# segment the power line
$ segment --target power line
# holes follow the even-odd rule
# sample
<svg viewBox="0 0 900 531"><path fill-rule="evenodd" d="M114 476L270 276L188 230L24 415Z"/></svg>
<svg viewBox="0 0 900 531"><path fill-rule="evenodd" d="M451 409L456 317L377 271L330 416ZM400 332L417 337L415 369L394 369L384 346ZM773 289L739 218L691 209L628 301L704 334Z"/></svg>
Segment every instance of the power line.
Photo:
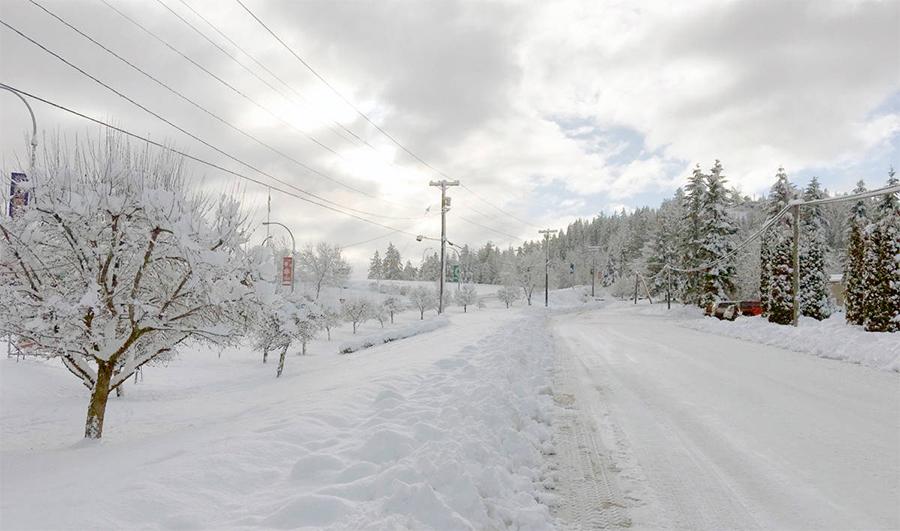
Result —
<svg viewBox="0 0 900 531"><path fill-rule="evenodd" d="M293 163L303 169L360 193L365 193L347 185L302 162L254 136L204 107L198 103L147 72L96 40L45 7L35 0L28 0L33 4L66 26L114 57L184 101L237 132ZM389 219L420 219L409 217L385 216L371 213L366 214ZM332 201L323 198L321 200Z"/></svg>
<svg viewBox="0 0 900 531"><path fill-rule="evenodd" d="M332 204L340 208L366 215L385 218L391 217L368 212L346 206L300 188L250 164L213 145L155 112L97 78L7 23L0 18L0 23L43 50L90 79L100 85L144 111L211 149L241 165L284 185L322 201ZM419 219L417 218L400 218L404 219Z"/></svg>
<svg viewBox="0 0 900 531"><path fill-rule="evenodd" d="M0 86L7 88L23 95L111 130L116 131L154 146L176 154L185 158L234 176L265 187L295 198L331 211L351 217L357 220L414 237L414 233L359 216L350 212L344 211L330 205L318 202L285 189L278 187L208 161L137 134L74 110L62 105L1 82Z"/></svg>
<svg viewBox="0 0 900 531"><path fill-rule="evenodd" d="M329 146L323 143L308 133L298 128L284 119L208 69L198 62L135 20L112 5L106 0L98 0L121 17L141 30L149 36L169 49L215 80L277 121L324 149L344 160L342 155ZM313 173L360 194L392 204L396 203L351 186L318 170L310 169Z"/></svg>
<svg viewBox="0 0 900 531"><path fill-rule="evenodd" d="M499 212L506 215L515 220L530 226L534 228L539 228L538 226L531 223L514 215L495 205L489 201L485 199L480 195L464 184L460 186L481 201L490 206Z"/></svg>
<svg viewBox="0 0 900 531"><path fill-rule="evenodd" d="M436 168L404 145L371 119L338 90L280 37L251 10L246 6L242 0L235 1L277 41L308 70L333 93L367 122L393 143L413 158L423 165L446 179L453 179L447 174ZM516 220L527 224L533 227L538 227L523 220L492 204L492 207ZM476 194L467 188L470 193ZM488 201L478 196L483 201Z"/></svg>
<svg viewBox="0 0 900 531"><path fill-rule="evenodd" d="M525 242L526 240L517 236L515 236L506 232L495 229L488 226L484 225L462 216L456 216L461 220L472 225L507 237L516 241Z"/></svg>

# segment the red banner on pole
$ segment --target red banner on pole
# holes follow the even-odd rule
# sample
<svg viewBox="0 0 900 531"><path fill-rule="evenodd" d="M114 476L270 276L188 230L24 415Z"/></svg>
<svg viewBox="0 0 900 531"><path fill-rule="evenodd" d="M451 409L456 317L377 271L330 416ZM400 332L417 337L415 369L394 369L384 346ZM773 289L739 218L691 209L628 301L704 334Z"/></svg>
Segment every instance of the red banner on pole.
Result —
<svg viewBox="0 0 900 531"><path fill-rule="evenodd" d="M290 286L292 284L293 276L293 258L289 256L284 256L282 264L282 285L286 286Z"/></svg>

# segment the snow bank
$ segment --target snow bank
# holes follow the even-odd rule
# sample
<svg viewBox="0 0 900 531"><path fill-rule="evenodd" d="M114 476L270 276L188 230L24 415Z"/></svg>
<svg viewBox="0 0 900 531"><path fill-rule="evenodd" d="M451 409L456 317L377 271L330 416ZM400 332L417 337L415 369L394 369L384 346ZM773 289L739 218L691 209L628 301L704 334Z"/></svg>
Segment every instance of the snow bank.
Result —
<svg viewBox="0 0 900 531"><path fill-rule="evenodd" d="M739 318L733 322L707 318L687 320L680 323L685 327L765 344L799 352L809 353L820 357L847 361L879 369L900 372L900 334L867 332L859 327L847 325L842 314L837 314L828 319L821 321L809 318L801 318L798 327L779 325L757 317Z"/></svg>
<svg viewBox="0 0 900 531"><path fill-rule="evenodd" d="M374 334L369 335L362 338L341 343L338 348L339 353L345 354L354 352L374 346L402 339L433 331L448 325L449 321L445 318L436 318L425 321L414 322L404 326Z"/></svg>

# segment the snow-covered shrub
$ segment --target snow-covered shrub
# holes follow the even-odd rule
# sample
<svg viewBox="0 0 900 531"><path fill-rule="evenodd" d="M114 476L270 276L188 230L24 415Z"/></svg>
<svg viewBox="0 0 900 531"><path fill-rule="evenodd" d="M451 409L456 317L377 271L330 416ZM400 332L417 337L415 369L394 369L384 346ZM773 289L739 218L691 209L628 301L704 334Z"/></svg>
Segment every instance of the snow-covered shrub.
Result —
<svg viewBox="0 0 900 531"><path fill-rule="evenodd" d="M382 304L386 311L388 312L391 324L395 323L394 322L394 315L404 310L405 309L405 305L399 297L395 296L388 296L383 302Z"/></svg>
<svg viewBox="0 0 900 531"><path fill-rule="evenodd" d="M504 285L498 290L497 295L501 302L505 303L507 309L512 303L519 299L520 293L518 287L511 285Z"/></svg>
<svg viewBox="0 0 900 531"><path fill-rule="evenodd" d="M375 306L372 300L368 298L360 296L356 296L344 300L342 307L342 311L345 321L352 323L353 334L356 334L359 325L372 317L373 311Z"/></svg>
<svg viewBox="0 0 900 531"><path fill-rule="evenodd" d="M467 307L470 305L476 304L478 300L477 291L475 285L466 283L462 285L456 293L456 303L464 308L464 313L467 312Z"/></svg>
<svg viewBox="0 0 900 531"><path fill-rule="evenodd" d="M438 297L434 290L429 289L423 286L419 286L409 291L408 296L413 306L420 311L420 320L424 320L424 312L437 307L437 299Z"/></svg>
<svg viewBox="0 0 900 531"><path fill-rule="evenodd" d="M63 156L49 157L41 176L42 189L36 201L12 218L0 221L0 268L4 280L0 285L0 324L3 330L30 342L36 355L60 358L66 368L91 390L84 437L101 438L107 397L141 366L194 340L229 342L243 334L247 324L246 305L255 298L254 281L259 268L241 248L247 239L246 223L236 201L188 193L182 178L180 158L133 150L119 138L111 135L95 145L80 146L71 162Z"/></svg>

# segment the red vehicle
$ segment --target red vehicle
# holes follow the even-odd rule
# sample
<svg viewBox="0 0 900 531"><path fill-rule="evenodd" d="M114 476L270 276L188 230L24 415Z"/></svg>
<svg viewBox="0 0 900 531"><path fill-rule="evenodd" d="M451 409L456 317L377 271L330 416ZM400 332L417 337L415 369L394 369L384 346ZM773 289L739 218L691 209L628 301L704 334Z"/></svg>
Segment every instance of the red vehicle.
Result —
<svg viewBox="0 0 900 531"><path fill-rule="evenodd" d="M747 316L758 316L762 314L762 307L760 301L752 300L739 301L738 307L740 315Z"/></svg>

